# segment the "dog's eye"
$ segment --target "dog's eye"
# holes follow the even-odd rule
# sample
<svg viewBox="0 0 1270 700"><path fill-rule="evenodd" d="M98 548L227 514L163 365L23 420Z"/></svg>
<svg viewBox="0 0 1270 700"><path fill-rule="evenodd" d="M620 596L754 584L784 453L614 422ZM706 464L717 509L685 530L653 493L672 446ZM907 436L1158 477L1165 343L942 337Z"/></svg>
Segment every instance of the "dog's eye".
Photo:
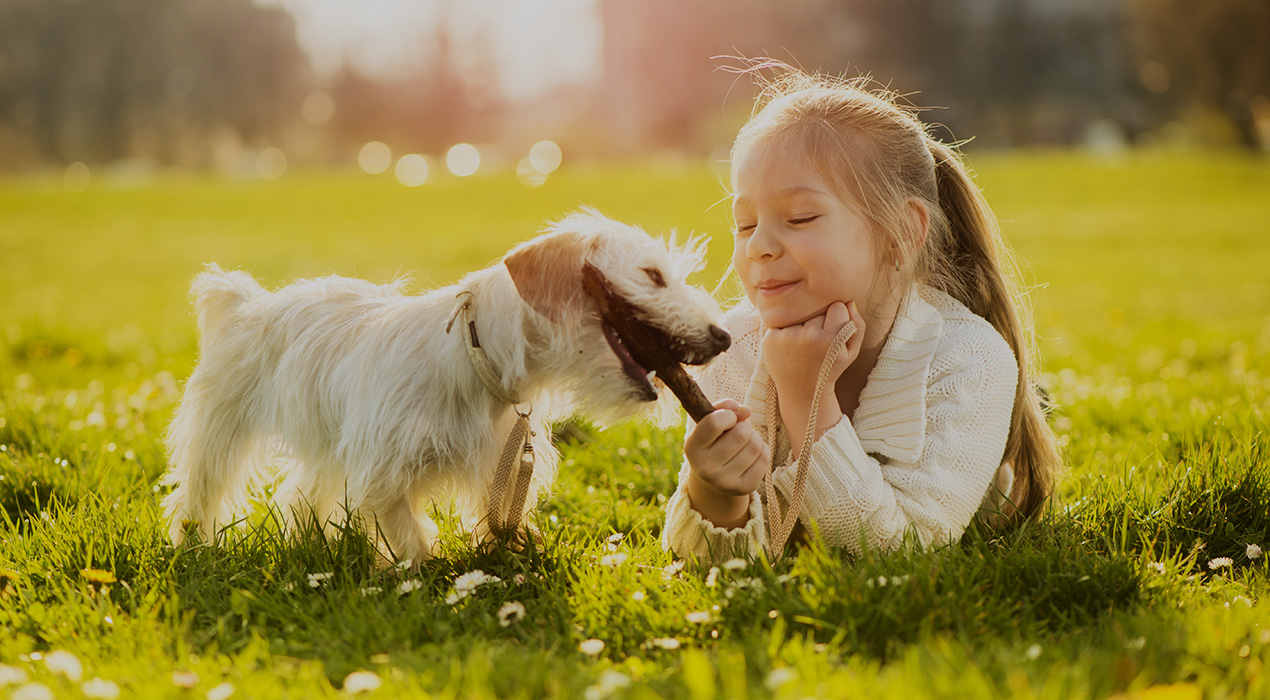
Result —
<svg viewBox="0 0 1270 700"><path fill-rule="evenodd" d="M665 280L661 271L655 268L643 268L644 273L645 272L656 287L663 288L667 286Z"/></svg>

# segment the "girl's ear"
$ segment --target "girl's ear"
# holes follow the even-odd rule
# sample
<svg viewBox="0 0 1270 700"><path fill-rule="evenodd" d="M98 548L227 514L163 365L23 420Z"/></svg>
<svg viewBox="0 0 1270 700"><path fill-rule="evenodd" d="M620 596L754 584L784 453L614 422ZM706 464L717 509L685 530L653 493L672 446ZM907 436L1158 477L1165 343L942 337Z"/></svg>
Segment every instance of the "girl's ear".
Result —
<svg viewBox="0 0 1270 700"><path fill-rule="evenodd" d="M905 215L908 220L908 230L911 234L911 238L907 241L901 254L901 260L905 262L914 257L921 251L924 245L929 231L930 221L930 213L926 204L915 197L910 197L905 204Z"/></svg>
<svg viewBox="0 0 1270 700"><path fill-rule="evenodd" d="M583 303L582 266L591 247L591 237L572 231L561 231L540 236L517 247L505 256L503 261L522 300L537 312L557 323L564 321L570 314L580 311Z"/></svg>

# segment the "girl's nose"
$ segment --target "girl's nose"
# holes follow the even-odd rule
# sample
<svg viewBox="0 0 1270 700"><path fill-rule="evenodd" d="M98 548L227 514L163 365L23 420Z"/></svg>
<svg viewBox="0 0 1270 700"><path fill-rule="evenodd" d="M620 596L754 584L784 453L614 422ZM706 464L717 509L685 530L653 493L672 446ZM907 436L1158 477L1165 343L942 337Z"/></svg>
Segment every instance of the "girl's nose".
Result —
<svg viewBox="0 0 1270 700"><path fill-rule="evenodd" d="M759 223L752 231L746 242L746 255L751 260L757 261L776 257L780 255L781 249L779 241L773 232L773 226Z"/></svg>

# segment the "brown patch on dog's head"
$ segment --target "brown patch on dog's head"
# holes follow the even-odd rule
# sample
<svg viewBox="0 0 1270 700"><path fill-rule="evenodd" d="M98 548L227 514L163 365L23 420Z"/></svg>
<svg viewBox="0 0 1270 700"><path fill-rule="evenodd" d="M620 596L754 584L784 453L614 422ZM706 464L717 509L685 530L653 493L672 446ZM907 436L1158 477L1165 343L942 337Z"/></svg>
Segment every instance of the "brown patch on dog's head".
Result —
<svg viewBox="0 0 1270 700"><path fill-rule="evenodd" d="M592 246L592 237L575 231L563 230L537 237L513 249L502 261L510 274L518 293L524 302L540 314L557 323L562 322L572 314L580 313L583 307L582 267Z"/></svg>

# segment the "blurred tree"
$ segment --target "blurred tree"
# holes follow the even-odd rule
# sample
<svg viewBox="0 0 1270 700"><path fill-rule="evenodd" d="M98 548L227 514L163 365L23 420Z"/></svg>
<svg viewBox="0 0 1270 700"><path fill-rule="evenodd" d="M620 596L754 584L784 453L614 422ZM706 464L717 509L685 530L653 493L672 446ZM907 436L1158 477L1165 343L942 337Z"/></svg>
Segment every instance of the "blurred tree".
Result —
<svg viewBox="0 0 1270 700"><path fill-rule="evenodd" d="M504 107L493 87L493 76L489 57L484 55L480 43L470 41L465 43L467 63L460 63L456 53L455 40L442 3L438 19L430 36L422 37L419 45L424 53L417 68L400 77L379 78L364 74L347 65L328 80L327 90L335 100L336 110L332 126L336 140L344 147L357 146L370 140L385 141L395 150L441 153L457 142L479 142L494 138Z"/></svg>
<svg viewBox="0 0 1270 700"><path fill-rule="evenodd" d="M1148 88L1176 107L1191 103L1223 116L1242 145L1253 149L1270 146L1261 142L1256 123L1256 107L1270 111L1270 0L1205 0L1201 3L1182 0L1128 0L1128 7L1135 24L1134 38L1142 63L1141 78Z"/></svg>
<svg viewBox="0 0 1270 700"><path fill-rule="evenodd" d="M7 0L0 4L0 119L33 134L45 157L62 162L77 160L97 162L130 156L148 156L167 161L208 161L214 133L229 133L242 140L261 144L278 139L296 112L308 72L307 60L297 45L292 17L281 9L260 7L250 0Z"/></svg>

